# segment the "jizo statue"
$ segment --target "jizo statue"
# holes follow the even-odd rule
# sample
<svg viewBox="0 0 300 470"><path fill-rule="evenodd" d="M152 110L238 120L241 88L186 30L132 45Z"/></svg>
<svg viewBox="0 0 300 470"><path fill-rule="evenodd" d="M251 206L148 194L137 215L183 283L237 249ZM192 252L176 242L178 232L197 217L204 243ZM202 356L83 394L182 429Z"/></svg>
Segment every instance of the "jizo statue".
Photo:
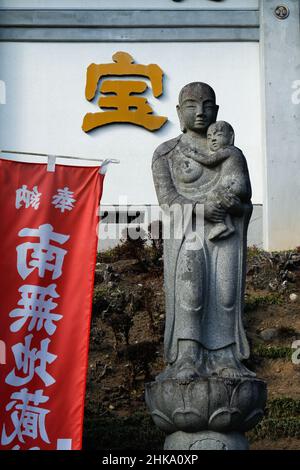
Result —
<svg viewBox="0 0 300 470"><path fill-rule="evenodd" d="M200 244L197 249L191 248L185 231L181 239L164 239L164 268L166 299L165 357L168 367L158 376L157 381L172 378L187 380L204 376L217 376L227 378L251 377L255 375L241 362L249 357L249 348L242 322L245 274L247 228L252 211L250 183L246 160L241 150L234 146L234 130L228 122L217 121L218 109L214 90L205 83L195 82L187 85L181 90L177 109L182 131L180 136L164 143L155 151L153 159L153 176L159 203L164 208L170 208L173 204L192 207L192 227L197 221L202 207L204 211L204 228L199 236Z"/></svg>
<svg viewBox="0 0 300 470"><path fill-rule="evenodd" d="M256 425L263 417L267 396L267 385L247 369L243 361L249 357L249 348L242 321L246 266L247 228L252 211L250 182L246 160L241 150L234 146L235 135L232 126L224 121L217 121L218 108L214 91L208 84L197 82L188 84L181 90L177 108L182 131L181 135L159 146L153 155L153 176L159 202L166 216L164 220L164 279L166 302L165 350L166 369L145 386L145 399L155 424L167 434L164 445L164 450L247 450L249 446L245 433Z"/></svg>

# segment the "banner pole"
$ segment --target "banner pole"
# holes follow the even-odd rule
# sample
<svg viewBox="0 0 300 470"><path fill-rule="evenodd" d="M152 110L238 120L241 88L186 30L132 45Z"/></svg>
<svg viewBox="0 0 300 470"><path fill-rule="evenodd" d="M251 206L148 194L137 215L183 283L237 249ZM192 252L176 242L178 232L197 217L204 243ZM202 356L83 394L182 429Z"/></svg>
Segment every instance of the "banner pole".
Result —
<svg viewBox="0 0 300 470"><path fill-rule="evenodd" d="M11 150L10 150L1 150L0 152L2 153L19 155L38 156L49 158L49 154L32 152L17 151ZM72 156L59 155L55 155L56 158L71 159L75 160L88 161L94 161L100 163L106 160L106 159L85 158ZM109 159L110 163L114 163L119 164L121 160L115 159Z"/></svg>

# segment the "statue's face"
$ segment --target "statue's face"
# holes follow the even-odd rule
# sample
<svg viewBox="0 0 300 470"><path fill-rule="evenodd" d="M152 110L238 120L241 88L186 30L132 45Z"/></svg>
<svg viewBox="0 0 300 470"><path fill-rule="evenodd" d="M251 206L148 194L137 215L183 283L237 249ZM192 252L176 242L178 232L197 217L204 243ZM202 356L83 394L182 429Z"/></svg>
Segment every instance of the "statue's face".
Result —
<svg viewBox="0 0 300 470"><path fill-rule="evenodd" d="M229 146L232 145L233 136L229 129L223 128L221 131L219 128L218 130L216 126L212 125L209 129L207 133L207 141L209 149L214 152Z"/></svg>
<svg viewBox="0 0 300 470"><path fill-rule="evenodd" d="M194 94L190 96L184 96L182 101L178 107L178 112L182 127L186 129L186 131L193 131L198 133L202 133L206 132L209 126L216 121L218 107L215 103L213 99L205 98L205 99L200 95L196 95Z"/></svg>

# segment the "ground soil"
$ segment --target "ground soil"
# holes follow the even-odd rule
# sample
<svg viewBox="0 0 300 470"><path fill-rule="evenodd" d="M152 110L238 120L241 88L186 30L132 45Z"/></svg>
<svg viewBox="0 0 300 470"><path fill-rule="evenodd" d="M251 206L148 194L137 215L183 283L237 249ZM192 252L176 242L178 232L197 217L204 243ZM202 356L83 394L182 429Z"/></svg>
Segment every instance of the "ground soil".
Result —
<svg viewBox="0 0 300 470"><path fill-rule="evenodd" d="M142 250L122 255L120 260L120 253L105 256L100 254L97 266L95 289L100 289L98 296L94 301L90 346L88 379L85 412L85 442L87 448L97 448L97 444L91 442L91 435L97 433L97 424L100 419L125 419L138 413L148 416L144 400L144 383L152 380L164 368L163 357L164 304L162 260L151 252L150 260L140 255ZM255 353L249 364L259 377L267 381L269 400L284 399L296 404L300 402L300 365L293 364L289 357L266 357L264 351L275 351L275 356L285 349L291 348L292 343L300 338L300 272L298 263L287 265L292 273L289 281L284 281L283 265L290 254L280 254L281 258L274 263L272 256L254 249L249 252L246 305L249 298L255 301L245 315L245 322L251 347L263 352ZM292 420L299 419L299 432L286 430L282 436L253 438L251 444L251 449L300 449L300 416L293 416ZM261 331L273 328L279 333L272 340L266 341L261 338ZM290 294L297 294L298 298L293 303L290 299ZM125 327L129 321L127 337ZM123 305L118 300L123 297Z"/></svg>

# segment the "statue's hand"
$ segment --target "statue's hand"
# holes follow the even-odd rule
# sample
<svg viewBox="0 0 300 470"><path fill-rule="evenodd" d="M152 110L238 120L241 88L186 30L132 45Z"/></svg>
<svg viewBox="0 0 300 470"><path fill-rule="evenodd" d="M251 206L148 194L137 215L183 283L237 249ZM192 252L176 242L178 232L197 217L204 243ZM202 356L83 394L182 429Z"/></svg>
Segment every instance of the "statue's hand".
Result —
<svg viewBox="0 0 300 470"><path fill-rule="evenodd" d="M233 194L228 193L226 194L222 194L221 197L221 204L224 209L228 212L234 215L239 215L242 210L242 206L241 202L239 198Z"/></svg>
<svg viewBox="0 0 300 470"><path fill-rule="evenodd" d="M218 203L210 201L204 203L204 215L205 219L211 222L215 223L219 223L224 222L226 215L226 211L221 206L219 203Z"/></svg>
<svg viewBox="0 0 300 470"><path fill-rule="evenodd" d="M222 193L220 195L222 207L227 210L234 209L238 204L239 206L240 201L238 197L232 194L228 193Z"/></svg>

